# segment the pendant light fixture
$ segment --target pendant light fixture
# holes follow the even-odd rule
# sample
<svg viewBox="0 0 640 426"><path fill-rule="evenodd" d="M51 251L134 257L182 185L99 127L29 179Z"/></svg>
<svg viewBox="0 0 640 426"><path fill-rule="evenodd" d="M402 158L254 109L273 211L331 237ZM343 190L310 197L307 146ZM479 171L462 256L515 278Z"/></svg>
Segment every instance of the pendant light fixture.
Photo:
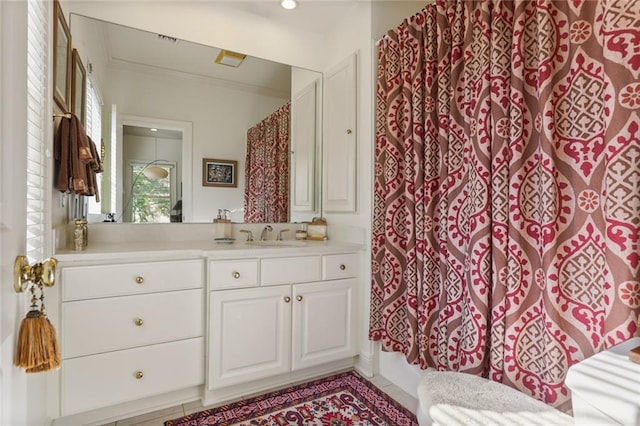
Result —
<svg viewBox="0 0 640 426"><path fill-rule="evenodd" d="M164 168L157 166L156 163L158 162L157 151L157 138L154 138L155 144L155 155L154 159L143 171L144 176L151 180L157 181L158 180L164 179L168 177L168 171Z"/></svg>

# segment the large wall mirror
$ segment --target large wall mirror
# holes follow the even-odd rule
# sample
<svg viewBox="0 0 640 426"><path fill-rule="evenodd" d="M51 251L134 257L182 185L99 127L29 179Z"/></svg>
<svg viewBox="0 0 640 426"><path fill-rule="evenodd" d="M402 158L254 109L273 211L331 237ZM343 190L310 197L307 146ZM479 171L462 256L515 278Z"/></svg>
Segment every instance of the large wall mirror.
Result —
<svg viewBox="0 0 640 426"><path fill-rule="evenodd" d="M240 60L232 55L222 59L220 49L90 18L72 13L69 19L73 43L87 69L88 85L94 86L102 101L102 142L106 148L101 204L91 206L94 220L102 220L109 212L117 222L210 222L224 209L233 222L245 222L245 190L253 184L253 193L262 193L260 174L266 174L265 166L254 166L247 182L247 135L250 130L268 120L289 105L289 145L281 155L288 164L268 173L278 176L287 173L289 177L285 191L288 198L286 222L305 221L320 214L319 195L320 148L321 73L247 56L238 67L217 63L216 59L233 62ZM211 180L223 182L224 164L236 164L236 185L209 185L203 177L203 159L221 159L219 169L209 171ZM152 166L163 178L153 180L153 174L144 171ZM272 148L268 145L263 152L272 153Z"/></svg>

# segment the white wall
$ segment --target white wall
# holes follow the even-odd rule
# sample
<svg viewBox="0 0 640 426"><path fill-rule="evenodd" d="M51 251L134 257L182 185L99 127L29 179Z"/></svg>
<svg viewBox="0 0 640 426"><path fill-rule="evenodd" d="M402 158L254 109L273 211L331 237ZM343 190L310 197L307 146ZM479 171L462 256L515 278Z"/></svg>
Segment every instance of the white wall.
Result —
<svg viewBox="0 0 640 426"><path fill-rule="evenodd" d="M372 35L374 40L378 40L387 33L387 31L401 24L403 20L417 13L424 8L426 4L435 2L435 0L401 0L399 1L374 1L372 4Z"/></svg>

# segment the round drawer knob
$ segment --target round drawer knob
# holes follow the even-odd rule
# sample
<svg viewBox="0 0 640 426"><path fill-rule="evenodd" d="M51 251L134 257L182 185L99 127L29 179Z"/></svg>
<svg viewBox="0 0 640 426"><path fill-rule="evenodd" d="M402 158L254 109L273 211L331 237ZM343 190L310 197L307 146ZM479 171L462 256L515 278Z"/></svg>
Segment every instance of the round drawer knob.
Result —
<svg viewBox="0 0 640 426"><path fill-rule="evenodd" d="M303 296L299 295L296 297L297 302L298 301L302 301L303 300Z"/></svg>
<svg viewBox="0 0 640 426"><path fill-rule="evenodd" d="M292 299L288 296L285 296L284 299L285 303L289 303L291 300Z"/></svg>
<svg viewBox="0 0 640 426"><path fill-rule="evenodd" d="M138 284L142 284L144 281L143 277L139 276L138 275L135 279L135 282Z"/></svg>
<svg viewBox="0 0 640 426"><path fill-rule="evenodd" d="M342 271L346 270L346 265L344 264L342 264L339 266L340 270L344 270Z"/></svg>
<svg viewBox="0 0 640 426"><path fill-rule="evenodd" d="M143 372L139 371L136 371L134 375L135 378L138 379L138 380L143 378Z"/></svg>
<svg viewBox="0 0 640 426"><path fill-rule="evenodd" d="M352 135L352 130L351 129L347 129L346 133L350 135L351 133Z"/></svg>
<svg viewBox="0 0 640 426"><path fill-rule="evenodd" d="M233 278L235 279L239 279L240 277L240 273L236 271L235 270L232 274Z"/></svg>
<svg viewBox="0 0 640 426"><path fill-rule="evenodd" d="M135 325L139 327L143 325L144 323L144 321L140 318L135 319Z"/></svg>

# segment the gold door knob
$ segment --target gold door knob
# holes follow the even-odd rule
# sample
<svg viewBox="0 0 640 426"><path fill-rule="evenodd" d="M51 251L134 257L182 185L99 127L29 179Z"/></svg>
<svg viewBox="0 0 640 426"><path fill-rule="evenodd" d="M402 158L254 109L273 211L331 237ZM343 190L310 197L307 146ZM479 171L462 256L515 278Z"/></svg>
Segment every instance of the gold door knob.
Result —
<svg viewBox="0 0 640 426"><path fill-rule="evenodd" d="M241 274L239 272L235 271L232 274L233 278L235 279L239 279Z"/></svg>
<svg viewBox="0 0 640 426"><path fill-rule="evenodd" d="M144 321L140 318L135 319L135 325L139 327L143 325L144 323Z"/></svg>
<svg viewBox="0 0 640 426"><path fill-rule="evenodd" d="M138 275L135 279L135 282L138 284L142 284L144 281L143 277L139 276Z"/></svg>
<svg viewBox="0 0 640 426"><path fill-rule="evenodd" d="M352 135L352 130L351 129L347 129L346 133L350 135L351 133Z"/></svg>
<svg viewBox="0 0 640 426"><path fill-rule="evenodd" d="M342 264L339 266L340 270L344 270L346 269L346 265L344 264Z"/></svg>
<svg viewBox="0 0 640 426"><path fill-rule="evenodd" d="M297 302L298 301L302 301L303 300L303 296L299 295L296 297Z"/></svg>
<svg viewBox="0 0 640 426"><path fill-rule="evenodd" d="M143 378L143 372L139 371L136 371L134 375L135 378L138 379L138 380Z"/></svg>
<svg viewBox="0 0 640 426"><path fill-rule="evenodd" d="M285 296L284 299L285 303L290 303L291 299L289 296Z"/></svg>
<svg viewBox="0 0 640 426"><path fill-rule="evenodd" d="M54 258L47 259L41 263L36 263L30 266L26 256L17 256L14 263L14 290L19 293L24 291L29 287L29 283L38 285L39 284L49 287L53 286L55 282L55 273L57 265L57 260Z"/></svg>

